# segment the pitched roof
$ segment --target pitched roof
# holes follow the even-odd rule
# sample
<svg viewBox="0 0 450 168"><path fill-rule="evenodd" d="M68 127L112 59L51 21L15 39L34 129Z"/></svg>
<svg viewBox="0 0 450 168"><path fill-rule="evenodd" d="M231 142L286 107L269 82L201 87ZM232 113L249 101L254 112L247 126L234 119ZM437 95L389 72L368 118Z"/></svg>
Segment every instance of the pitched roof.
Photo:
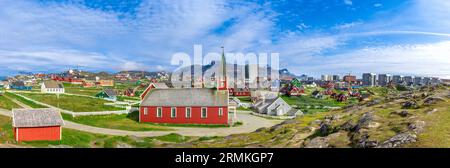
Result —
<svg viewBox="0 0 450 168"><path fill-rule="evenodd" d="M62 83L57 81L50 80L48 81L44 81L44 86L47 88L64 88L63 84Z"/></svg>
<svg viewBox="0 0 450 168"><path fill-rule="evenodd" d="M255 104L255 108L256 108L258 112L263 113L265 113L267 108L268 107L272 104L278 99L280 98L275 98L273 99L262 99L256 102Z"/></svg>
<svg viewBox="0 0 450 168"><path fill-rule="evenodd" d="M215 106L228 106L228 91L218 91L214 89L202 88L170 88L168 89L155 89L151 90L141 103L141 106L208 106L206 107Z"/></svg>
<svg viewBox="0 0 450 168"><path fill-rule="evenodd" d="M117 96L116 92L112 89L104 89L105 94L106 94L110 97L112 97Z"/></svg>
<svg viewBox="0 0 450 168"><path fill-rule="evenodd" d="M62 118L60 113L55 109L48 108L45 108L41 109L13 109L12 112L13 123L13 127L36 127L55 126L60 126L64 125L64 122Z"/></svg>
<svg viewBox="0 0 450 168"><path fill-rule="evenodd" d="M151 83L151 86L152 84L155 88L166 89L164 88L169 88L166 83Z"/></svg>

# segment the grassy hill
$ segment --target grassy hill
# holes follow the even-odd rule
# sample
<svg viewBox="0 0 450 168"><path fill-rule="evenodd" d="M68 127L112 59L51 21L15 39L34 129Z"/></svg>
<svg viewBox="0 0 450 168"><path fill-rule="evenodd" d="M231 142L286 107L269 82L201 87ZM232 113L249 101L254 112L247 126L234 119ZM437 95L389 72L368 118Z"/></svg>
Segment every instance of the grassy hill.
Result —
<svg viewBox="0 0 450 168"><path fill-rule="evenodd" d="M371 100L361 102L354 105L348 105L341 109L318 113L311 113L269 128L262 128L254 132L245 134L232 135L225 137L201 138L188 144L179 144L179 146L188 147L284 147L329 148L379 148L408 147L450 147L450 86L431 86L409 91L399 91L393 88L368 88L367 91L375 95Z"/></svg>

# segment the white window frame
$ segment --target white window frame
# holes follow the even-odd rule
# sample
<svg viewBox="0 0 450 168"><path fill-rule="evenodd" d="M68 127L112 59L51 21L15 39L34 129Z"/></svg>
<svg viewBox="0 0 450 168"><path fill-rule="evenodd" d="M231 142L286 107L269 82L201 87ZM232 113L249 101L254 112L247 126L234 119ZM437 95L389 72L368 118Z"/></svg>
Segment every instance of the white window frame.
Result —
<svg viewBox="0 0 450 168"><path fill-rule="evenodd" d="M146 107L144 107L144 115L147 116L148 114L148 108Z"/></svg>
<svg viewBox="0 0 450 168"><path fill-rule="evenodd" d="M177 108L175 107L171 107L171 118L176 118L177 116ZM174 110L176 111L173 111ZM176 113L173 113L174 112Z"/></svg>
<svg viewBox="0 0 450 168"><path fill-rule="evenodd" d="M201 110L201 118L207 118L208 116L207 117L208 108L206 107L202 107ZM203 109L205 109L205 117L203 114Z"/></svg>
<svg viewBox="0 0 450 168"><path fill-rule="evenodd" d="M162 118L162 111L163 111L162 107L157 107L156 113L156 117L158 118Z"/></svg>
<svg viewBox="0 0 450 168"><path fill-rule="evenodd" d="M224 116L223 115L223 108L219 108L218 115L220 117Z"/></svg>
<svg viewBox="0 0 450 168"><path fill-rule="evenodd" d="M186 107L185 112L185 117L187 118L191 118L192 116L192 108L190 107ZM188 109L189 111L189 116L188 113Z"/></svg>

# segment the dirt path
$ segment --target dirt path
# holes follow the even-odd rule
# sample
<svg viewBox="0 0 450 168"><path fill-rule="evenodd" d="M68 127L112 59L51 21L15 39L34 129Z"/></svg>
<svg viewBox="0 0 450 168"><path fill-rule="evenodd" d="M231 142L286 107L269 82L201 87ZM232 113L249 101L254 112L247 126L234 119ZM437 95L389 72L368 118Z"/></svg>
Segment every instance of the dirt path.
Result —
<svg viewBox="0 0 450 168"><path fill-rule="evenodd" d="M64 121L65 123L64 128L68 128L87 132L101 134L124 136L150 137L166 135L171 133L175 133L186 136L225 136L233 134L245 133L252 132L259 128L264 127L270 127L277 124L281 122L280 120L270 120L255 116L248 113L238 113L237 115L239 120L243 122L243 125L236 127L210 128L204 128L182 127L170 127L173 131L129 131L113 129L95 127L76 123L69 121ZM0 109L0 115L11 116L11 112L9 111Z"/></svg>

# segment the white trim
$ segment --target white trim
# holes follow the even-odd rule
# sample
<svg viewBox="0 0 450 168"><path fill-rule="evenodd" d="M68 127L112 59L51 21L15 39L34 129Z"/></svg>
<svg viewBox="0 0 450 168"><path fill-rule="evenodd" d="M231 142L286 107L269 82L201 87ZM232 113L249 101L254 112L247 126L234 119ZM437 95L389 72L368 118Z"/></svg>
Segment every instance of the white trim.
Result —
<svg viewBox="0 0 450 168"><path fill-rule="evenodd" d="M163 116L163 108L161 107L157 107L156 112L156 117L158 118L162 118ZM161 109L160 112L161 110L161 115L159 115L159 109Z"/></svg>
<svg viewBox="0 0 450 168"><path fill-rule="evenodd" d="M170 114L171 118L176 118L177 116L177 108L175 107L171 107L171 116ZM173 109L175 109L175 116L173 116Z"/></svg>
<svg viewBox="0 0 450 168"><path fill-rule="evenodd" d="M139 107L139 111L138 122L141 122L141 110ZM141 107L141 108L145 108L146 107Z"/></svg>
<svg viewBox="0 0 450 168"><path fill-rule="evenodd" d="M208 108L206 107L201 107L201 117L202 119L206 119L208 117L207 112L208 114ZM203 117L203 109L206 109L205 117Z"/></svg>
<svg viewBox="0 0 450 168"><path fill-rule="evenodd" d="M185 110L185 118L191 118L192 116L192 108L190 107L186 107ZM187 115L187 111L189 108L189 116Z"/></svg>
<svg viewBox="0 0 450 168"><path fill-rule="evenodd" d="M148 114L148 108L144 107L144 116L147 116Z"/></svg>
<svg viewBox="0 0 450 168"><path fill-rule="evenodd" d="M60 136L60 139L58 140L62 140L62 126L58 126L60 127L60 134L59 132Z"/></svg>
<svg viewBox="0 0 450 168"><path fill-rule="evenodd" d="M223 109L224 108L220 107L218 112L218 116L221 117L223 116Z"/></svg>
<svg viewBox="0 0 450 168"><path fill-rule="evenodd" d="M16 140L18 143L19 139L19 130L16 126Z"/></svg>

